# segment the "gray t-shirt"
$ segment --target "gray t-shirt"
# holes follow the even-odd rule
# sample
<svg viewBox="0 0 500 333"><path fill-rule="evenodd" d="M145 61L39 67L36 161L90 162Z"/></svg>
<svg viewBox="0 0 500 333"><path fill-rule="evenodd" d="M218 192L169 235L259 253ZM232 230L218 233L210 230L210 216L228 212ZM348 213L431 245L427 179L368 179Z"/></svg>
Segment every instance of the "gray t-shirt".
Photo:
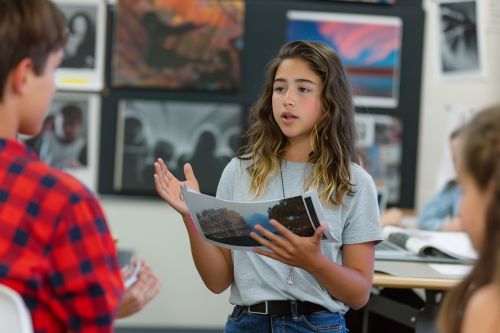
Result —
<svg viewBox="0 0 500 333"><path fill-rule="evenodd" d="M290 271L289 266L278 261L247 251L233 250L232 255L234 267L234 281L231 287L230 303L237 305L251 305L267 300L296 300L312 302L323 306L332 312L346 313L348 306L332 297L323 286L319 284L313 276L300 268L293 268L293 284L288 286L287 281ZM379 218L379 213L375 186L373 180L369 174L356 164L351 163L351 181L355 194L351 196L346 195L341 206L323 206L329 229L340 243L323 241L321 245L322 253L338 264L342 264L342 244L354 244L382 240ZM267 200L282 198L284 192L286 197L296 196L305 192L304 185L304 177L312 172L312 165L304 163L286 162L282 164L283 185L279 173L273 176L268 183L264 193L256 198L254 194L250 192L250 178L246 169L250 162L233 158L223 171L217 190L217 197L222 199L245 202Z"/></svg>

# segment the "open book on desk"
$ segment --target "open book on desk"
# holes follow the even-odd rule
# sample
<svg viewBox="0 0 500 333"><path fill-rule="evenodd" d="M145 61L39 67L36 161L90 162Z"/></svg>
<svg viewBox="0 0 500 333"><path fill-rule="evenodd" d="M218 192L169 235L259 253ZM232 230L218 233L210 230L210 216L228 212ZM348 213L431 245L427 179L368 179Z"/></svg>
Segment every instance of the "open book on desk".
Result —
<svg viewBox="0 0 500 333"><path fill-rule="evenodd" d="M376 260L394 260L435 262L446 263L469 263L474 262L477 258L477 253L473 248L467 234L463 232L453 232L431 231L412 229L408 229L390 226L383 227L384 241L377 246L375 256Z"/></svg>
<svg viewBox="0 0 500 333"><path fill-rule="evenodd" d="M258 224L273 232L278 233L276 229L269 223L269 219L274 219L291 231L300 236L312 236L317 228L322 224L326 223L322 207L316 192L307 192L299 196L276 200L249 202L239 202L223 200L196 192L184 185L183 190L183 196L193 221L201 235L208 241L224 248L244 250L250 250L254 247L260 247L260 244L250 237L250 232L254 231L254 225ZM327 229L322 238L326 241L336 241L332 234Z"/></svg>

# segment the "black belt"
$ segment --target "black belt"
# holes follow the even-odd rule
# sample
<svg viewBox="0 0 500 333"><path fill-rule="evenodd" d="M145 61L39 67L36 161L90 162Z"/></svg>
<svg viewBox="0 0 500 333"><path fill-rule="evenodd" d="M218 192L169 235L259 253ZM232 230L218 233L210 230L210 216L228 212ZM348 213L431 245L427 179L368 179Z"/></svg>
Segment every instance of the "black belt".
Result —
<svg viewBox="0 0 500 333"><path fill-rule="evenodd" d="M247 307L249 313L267 315L283 315L304 314L306 315L314 312L323 311L329 311L321 305L309 302L295 301L265 301Z"/></svg>

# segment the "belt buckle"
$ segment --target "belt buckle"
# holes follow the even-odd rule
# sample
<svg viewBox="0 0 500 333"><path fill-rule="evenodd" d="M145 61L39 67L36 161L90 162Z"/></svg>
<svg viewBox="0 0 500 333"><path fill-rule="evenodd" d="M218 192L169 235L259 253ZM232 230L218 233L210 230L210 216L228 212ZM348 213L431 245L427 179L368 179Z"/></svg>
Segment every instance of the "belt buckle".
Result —
<svg viewBox="0 0 500 333"><path fill-rule="evenodd" d="M265 301L263 302L265 306L265 310L264 312L256 311L252 311L251 308L253 306L248 306L248 313L252 314L267 315L268 315L268 303L269 302Z"/></svg>

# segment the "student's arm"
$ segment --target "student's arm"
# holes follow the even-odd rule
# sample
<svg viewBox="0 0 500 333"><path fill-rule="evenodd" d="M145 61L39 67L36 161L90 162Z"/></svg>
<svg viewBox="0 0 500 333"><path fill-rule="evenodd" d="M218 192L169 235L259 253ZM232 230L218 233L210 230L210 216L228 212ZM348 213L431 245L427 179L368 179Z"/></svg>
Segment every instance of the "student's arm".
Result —
<svg viewBox="0 0 500 333"><path fill-rule="evenodd" d="M338 265L322 254L320 244L325 226L318 228L313 237L301 237L294 234L285 227L274 221L270 222L283 237L277 235L259 226L255 228L271 241L261 238L257 233L250 234L253 238L270 250L254 249L256 253L275 259L289 265L301 268L313 275L318 282L326 288L330 295L343 302L355 310L364 306L368 301L373 278L374 256L374 242L348 245L343 245L343 265Z"/></svg>
<svg viewBox="0 0 500 333"><path fill-rule="evenodd" d="M423 208L420 213L420 216L418 222L419 229L439 231L444 229L449 217L453 215L454 200L455 199L451 192L449 188L445 188L437 193Z"/></svg>
<svg viewBox="0 0 500 333"><path fill-rule="evenodd" d="M461 333L474 333L478 332L487 333L497 333L500 326L500 304L498 287L492 286L487 286L480 289L473 294L466 306Z"/></svg>
<svg viewBox="0 0 500 333"><path fill-rule="evenodd" d="M190 242L192 257L200 276L208 289L215 293L221 293L230 286L233 281L233 265L230 251L225 249L220 248L206 241L198 232L190 216L186 205L181 195L181 182L172 175L162 160L159 159L155 164L155 184L158 194L181 215L187 230ZM187 185L192 189L199 190L199 187L190 164L185 164L184 171Z"/></svg>

